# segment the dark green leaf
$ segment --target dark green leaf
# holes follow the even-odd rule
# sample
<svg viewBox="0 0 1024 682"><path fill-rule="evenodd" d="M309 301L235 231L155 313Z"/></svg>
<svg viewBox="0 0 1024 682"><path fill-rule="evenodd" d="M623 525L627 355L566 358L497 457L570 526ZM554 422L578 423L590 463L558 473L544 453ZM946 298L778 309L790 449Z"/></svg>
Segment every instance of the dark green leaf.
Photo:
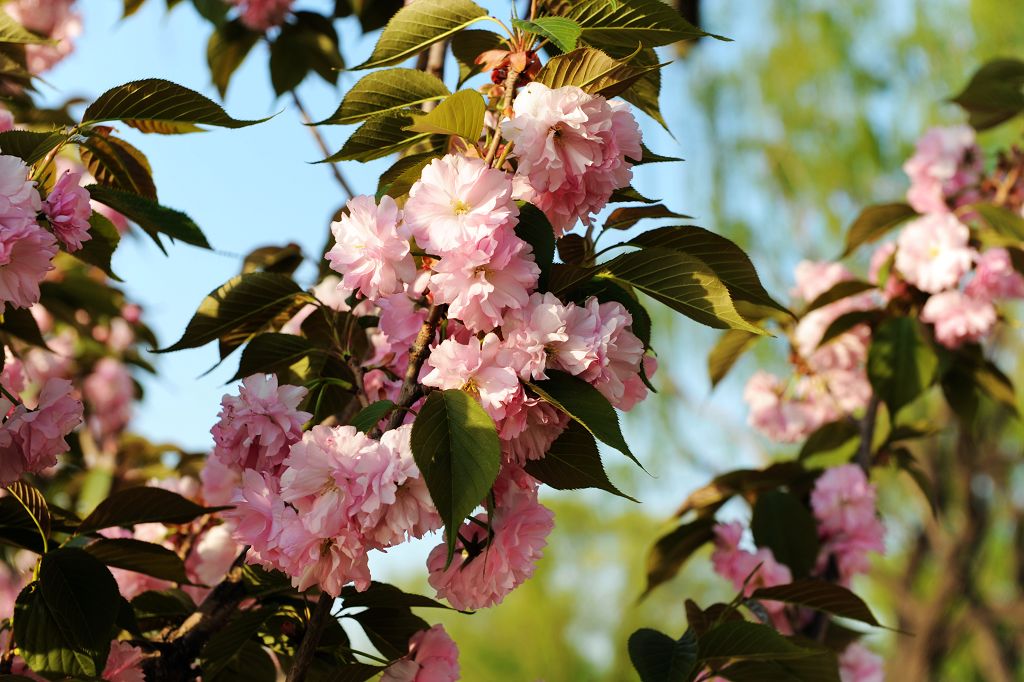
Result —
<svg viewBox="0 0 1024 682"><path fill-rule="evenodd" d="M808 437L801 449L799 455L799 460L805 460L813 456L840 450L845 451L855 443L859 443L860 437L860 431L858 426L854 421L847 419L827 423L821 426Z"/></svg>
<svg viewBox="0 0 1024 682"><path fill-rule="evenodd" d="M42 493L32 485L21 481L16 481L7 487L7 492L20 503L31 518L41 537L44 541L49 538L51 529L51 517L48 505Z"/></svg>
<svg viewBox="0 0 1024 682"><path fill-rule="evenodd" d="M785 602L825 612L834 615L859 621L874 626L880 625L865 602L850 590L838 584L818 579L808 579L794 581L789 584L771 587L761 587L750 596L755 599Z"/></svg>
<svg viewBox="0 0 1024 682"><path fill-rule="evenodd" d="M952 99L968 112L970 124L978 130L982 130L993 127L1012 118L1024 110L1024 62L1017 59L1005 58L990 61L982 66L973 76L963 91Z"/></svg>
<svg viewBox="0 0 1024 682"><path fill-rule="evenodd" d="M449 609L451 608L433 599L421 595L405 592L394 585L373 581L368 589L360 592L350 585L342 588L341 597L345 608L365 607L398 609L413 608L432 608Z"/></svg>
<svg viewBox="0 0 1024 682"><path fill-rule="evenodd" d="M221 98L225 97L231 77L237 68L242 64L249 53L261 37L261 34L248 29L238 18L217 27L211 35L207 45L207 61L213 82Z"/></svg>
<svg viewBox="0 0 1024 682"><path fill-rule="evenodd" d="M646 204L656 204L661 200L648 198L641 194L631 186L628 187L615 190L609 198L608 203L612 204L619 203L630 203L634 202Z"/></svg>
<svg viewBox="0 0 1024 682"><path fill-rule="evenodd" d="M373 68L397 64L421 52L435 42L445 39L487 15L487 11L469 0L445 0L442 4L428 0L416 0L396 13L384 29L369 59L353 69L357 70Z"/></svg>
<svg viewBox="0 0 1024 682"><path fill-rule="evenodd" d="M770 549L775 559L789 567L796 578L806 577L814 566L818 557L819 543L816 522L810 511L791 493L774 490L759 495L753 509L751 527L756 545Z"/></svg>
<svg viewBox="0 0 1024 682"><path fill-rule="evenodd" d="M108 569L84 550L73 548L57 548L42 557L38 582L26 588L18 598L14 627L20 653L30 668L39 672L89 677L98 676L103 670L108 655L120 601L117 584Z"/></svg>
<svg viewBox="0 0 1024 682"><path fill-rule="evenodd" d="M176 588L159 591L147 591L140 594L131 601L132 608L140 620L182 621L196 610L196 605L188 594Z"/></svg>
<svg viewBox="0 0 1024 682"><path fill-rule="evenodd" d="M554 258L555 248L554 230L546 215L534 205L523 202L520 206L519 220L515 228L516 235L521 239L531 245L534 259L540 269L540 275L538 287L541 291L545 290Z"/></svg>
<svg viewBox="0 0 1024 682"><path fill-rule="evenodd" d="M110 277L117 281L122 281L112 270L111 263L112 256L120 241L120 235L114 225L107 218L97 211L93 211L89 219L89 233L91 238L83 243L83 247L77 251L73 255L84 262L99 268Z"/></svg>
<svg viewBox="0 0 1024 682"><path fill-rule="evenodd" d="M48 348L35 319L28 309L8 307L0 315L0 332L16 337L30 344L45 348Z"/></svg>
<svg viewBox="0 0 1024 682"><path fill-rule="evenodd" d="M241 128L267 120L237 120L231 117L216 103L195 91L162 79L145 79L127 83L108 90L87 108L83 115L82 124L116 120L124 121L127 125L148 133L173 134L203 131L199 124L229 128Z"/></svg>
<svg viewBox="0 0 1024 682"><path fill-rule="evenodd" d="M78 529L78 533L87 533L115 526L132 526L138 524L154 522L176 524L188 523L198 517L223 508L209 508L203 507L173 492L155 487L134 487L113 494L101 502L81 523Z"/></svg>
<svg viewBox="0 0 1024 682"><path fill-rule="evenodd" d="M380 666L356 662L358 663L348 663L340 665L332 665L329 673L324 676L316 678L315 682L364 682L371 679L385 670L385 666Z"/></svg>
<svg viewBox="0 0 1024 682"><path fill-rule="evenodd" d="M935 381L939 363L936 353L924 338L917 320L907 317L887 319L875 329L869 351L867 367L869 379L875 392L888 406L891 414L895 416L900 409L918 397Z"/></svg>
<svg viewBox="0 0 1024 682"><path fill-rule="evenodd" d="M361 125L349 138L338 152L326 158L321 162L333 162L353 160L364 162L388 156L429 138L429 133L419 133L407 130L414 120L409 113L401 111L393 111L372 117Z"/></svg>
<svg viewBox="0 0 1024 682"><path fill-rule="evenodd" d="M395 408L395 403L385 399L373 403L362 409L350 422L356 429L365 433L370 431Z"/></svg>
<svg viewBox="0 0 1024 682"><path fill-rule="evenodd" d="M553 89L568 86L576 86L587 92L610 98L623 93L634 85L644 76L661 68L662 64L644 65L633 65L629 57L620 61L597 49L585 47L551 58L535 77L535 81L543 84Z"/></svg>
<svg viewBox="0 0 1024 682"><path fill-rule="evenodd" d="M804 314L808 313L840 300L875 289L875 285L870 283L858 280L847 280L839 282L815 298L808 306Z"/></svg>
<svg viewBox="0 0 1024 682"><path fill-rule="evenodd" d="M681 162L685 160L681 158L666 156L655 153L642 144L642 158L640 159L632 160L634 165L641 165L651 163ZM631 91L627 91L628 95Z"/></svg>
<svg viewBox="0 0 1024 682"><path fill-rule="evenodd" d="M867 324L873 326L883 318L884 314L881 310L873 309L875 310L858 310L845 313L836 318L826 329L818 345L821 346L862 324Z"/></svg>
<svg viewBox="0 0 1024 682"><path fill-rule="evenodd" d="M153 181L151 167L145 155L131 144L109 134L109 129L105 127L98 127L78 146L83 164L99 185L132 193L157 201L157 190Z"/></svg>
<svg viewBox="0 0 1024 682"><path fill-rule="evenodd" d="M6 155L19 157L28 164L32 164L42 159L59 144L68 138L65 134L59 131L45 132L22 130L8 130L0 133L0 151Z"/></svg>
<svg viewBox="0 0 1024 682"><path fill-rule="evenodd" d="M708 371L712 387L716 386L727 374L740 357L752 347L762 336L739 330L730 329L723 333L708 355Z"/></svg>
<svg viewBox="0 0 1024 682"><path fill-rule="evenodd" d="M258 271L270 272L291 275L301 265L303 258L301 246L293 242L283 246L269 246L257 248L249 252L245 257L242 270L243 274Z"/></svg>
<svg viewBox="0 0 1024 682"><path fill-rule="evenodd" d="M245 611L241 611L225 626L215 632L203 648L200 657L200 665L204 679L215 680L221 671L239 662L239 657L246 652L244 645L255 637L260 627L275 612L272 606Z"/></svg>
<svg viewBox="0 0 1024 682"><path fill-rule="evenodd" d="M646 564L646 572L647 582L644 593L644 597L658 586L675 577L689 557L714 537L713 529L715 522L714 516L703 516L692 522L681 525L659 538L649 551Z"/></svg>
<svg viewBox="0 0 1024 682"><path fill-rule="evenodd" d="M871 206L864 209L847 231L845 248L842 257L848 256L858 247L866 243L872 243L903 222L917 215L916 211L905 203L891 203Z"/></svg>
<svg viewBox="0 0 1024 682"><path fill-rule="evenodd" d="M630 450L621 432L617 413L608 400L595 388L581 379L560 371L548 370L548 380L527 384L543 399L571 417L599 440L623 453L639 465L640 463Z"/></svg>
<svg viewBox="0 0 1024 682"><path fill-rule="evenodd" d="M687 22L677 10L661 0L619 0L612 2L605 0L575 0L564 15L582 25L582 40L599 47L632 47L641 43L649 48L710 35ZM719 36L712 37L727 40Z"/></svg>
<svg viewBox="0 0 1024 682"><path fill-rule="evenodd" d="M733 663L721 671L719 676L732 682L764 682L768 680L775 682L841 682L838 660L834 652L824 648L809 649L809 655L803 657L771 660L743 660ZM832 632L836 626L830 623L828 632Z"/></svg>
<svg viewBox="0 0 1024 682"><path fill-rule="evenodd" d="M482 135L486 105L480 93L473 90L460 90L443 100L427 114L414 115L412 124L406 128L411 131L432 134L453 135L461 137L474 144Z"/></svg>
<svg viewBox="0 0 1024 682"><path fill-rule="evenodd" d="M650 219L673 218L685 219L690 217L669 210L662 203L653 205L636 207L626 207L615 209L608 217L604 225L604 229L629 229L643 219Z"/></svg>
<svg viewBox="0 0 1024 682"><path fill-rule="evenodd" d="M163 206L152 200L134 193L94 184L86 187L90 194L91 198L121 213L137 224L159 245L163 248L159 235L164 234L172 238L199 247L209 249L210 245L200 229L190 217L179 211Z"/></svg>
<svg viewBox="0 0 1024 682"><path fill-rule="evenodd" d="M481 54L487 51L507 48L500 35L489 31L471 29L459 31L452 37L450 46L459 68L459 76L458 87L462 86L469 78L481 72L481 66L474 61Z"/></svg>
<svg viewBox="0 0 1024 682"><path fill-rule="evenodd" d="M603 467L595 439L587 430L576 422L570 422L569 426L560 435L541 459L526 462L525 469L530 475L557 490L575 490L587 488L597 488L636 502L637 500L621 492L609 479Z"/></svg>
<svg viewBox="0 0 1024 682"><path fill-rule="evenodd" d="M165 352L198 347L217 339L224 339L240 343L263 328L276 316L290 307L304 295L303 291L290 277L276 273L254 272L235 277L211 293L203 300L179 341L160 352Z"/></svg>
<svg viewBox="0 0 1024 682"><path fill-rule="evenodd" d="M694 631L688 630L680 640L676 640L656 630L644 628L633 633L629 638L628 647L631 662L639 674L641 682L687 682L696 666L697 660L697 639Z"/></svg>
<svg viewBox="0 0 1024 682"><path fill-rule="evenodd" d="M548 40L562 52L569 52L575 49L582 32L581 26L577 22L564 17L546 16L530 21L518 19L513 19L513 26L523 31L539 36Z"/></svg>
<svg viewBox="0 0 1024 682"><path fill-rule="evenodd" d="M86 546L85 550L105 565L144 574L177 583L189 584L189 580L186 575L184 562L176 553L160 545L130 538L101 538Z"/></svg>
<svg viewBox="0 0 1024 682"><path fill-rule="evenodd" d="M373 72L365 76L349 88L337 110L329 117L315 125L332 124L347 124L359 122L377 114L419 106L423 103L442 99L451 93L443 82L435 76L416 69L395 68Z"/></svg>
<svg viewBox="0 0 1024 682"><path fill-rule="evenodd" d="M497 476L501 460L500 443L492 420L472 396L458 389L432 392L420 410L413 425L411 443L415 461L422 473L433 501L445 525L450 559L458 539L457 532L463 521L484 499Z"/></svg>
<svg viewBox="0 0 1024 682"><path fill-rule="evenodd" d="M303 381L311 377L314 364L314 356L323 355L325 351L313 345L309 339L291 334L271 333L262 333L252 338L243 350L238 370L230 381L235 381L259 373L272 373L277 374L282 383L293 383L293 378ZM322 365L322 360L317 367Z"/></svg>
<svg viewBox="0 0 1024 682"><path fill-rule="evenodd" d="M372 644L386 657L395 658L405 655L408 651L408 640L417 632L429 628L429 623L414 614L407 608L391 608L371 607L359 613L348 616L360 624Z"/></svg>
<svg viewBox="0 0 1024 682"><path fill-rule="evenodd" d="M755 660L774 660L805 657L815 655L815 650L805 648L782 636L771 627L762 624L745 621L728 621L711 628L699 641L699 661L723 661L740 659Z"/></svg>

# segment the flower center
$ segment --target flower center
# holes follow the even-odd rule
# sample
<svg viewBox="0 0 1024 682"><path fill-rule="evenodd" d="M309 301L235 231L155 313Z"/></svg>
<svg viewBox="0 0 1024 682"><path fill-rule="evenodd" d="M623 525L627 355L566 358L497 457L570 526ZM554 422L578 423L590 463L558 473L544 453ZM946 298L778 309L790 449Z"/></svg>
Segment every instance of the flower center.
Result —
<svg viewBox="0 0 1024 682"><path fill-rule="evenodd" d="M472 210L470 206L465 202L461 200L457 200L451 205L455 215L464 215L468 213Z"/></svg>

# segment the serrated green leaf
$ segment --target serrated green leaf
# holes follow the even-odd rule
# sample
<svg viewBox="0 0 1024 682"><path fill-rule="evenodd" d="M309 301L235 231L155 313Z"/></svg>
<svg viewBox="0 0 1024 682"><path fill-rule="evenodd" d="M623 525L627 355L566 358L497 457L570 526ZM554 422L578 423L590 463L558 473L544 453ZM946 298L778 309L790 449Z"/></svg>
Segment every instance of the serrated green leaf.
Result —
<svg viewBox="0 0 1024 682"><path fill-rule="evenodd" d="M756 545L770 549L775 559L789 567L794 577L802 578L807 576L817 560L819 545L816 522L810 511L791 493L775 490L761 493L754 505L751 522L751 527Z"/></svg>
<svg viewBox="0 0 1024 682"><path fill-rule="evenodd" d="M84 547L87 552L105 565L139 573L176 583L189 584L183 560L174 552L160 545L131 538L101 538Z"/></svg>
<svg viewBox="0 0 1024 682"><path fill-rule="evenodd" d="M543 16L530 21L519 19L513 19L513 26L525 32L540 36L550 41L562 52L569 52L575 49L582 32L581 26L575 21L566 17L550 16Z"/></svg>
<svg viewBox="0 0 1024 682"><path fill-rule="evenodd" d="M618 0L617 7L606 0L577 0L569 4L568 10L563 15L576 21L582 28L581 40L599 47L632 47L640 43L649 47L654 47L710 35L686 21L676 9L661 0ZM728 40L719 36L711 36L723 40Z"/></svg>
<svg viewBox="0 0 1024 682"><path fill-rule="evenodd" d="M576 86L587 92L610 98L622 93L634 85L644 76L661 68L661 64L639 66L631 63L633 55L621 60L615 59L599 49L584 47L565 54L554 57L548 61L536 76L535 81L554 89L566 86Z"/></svg>
<svg viewBox="0 0 1024 682"><path fill-rule="evenodd" d="M528 474L557 490L575 490L589 488L596 488L636 502L636 499L623 493L610 481L602 463L595 439L584 427L573 421L554 442L542 459L528 461L524 467Z"/></svg>
<svg viewBox="0 0 1024 682"><path fill-rule="evenodd" d="M162 234L185 243L207 249L211 248L202 231L190 217L182 212L162 205L148 198L126 191L100 185L93 184L86 186L91 198L119 212L135 223L163 250L159 235Z"/></svg>
<svg viewBox="0 0 1024 682"><path fill-rule="evenodd" d="M82 163L95 179L97 184L132 193L157 201L157 190L152 177L152 170L148 160L142 152L124 140L111 136L108 128L98 128L78 145Z"/></svg>
<svg viewBox="0 0 1024 682"><path fill-rule="evenodd" d="M51 528L51 517L48 504L40 491L30 484L20 481L16 481L6 488L9 494L19 502L31 518L39 533L44 543L49 539Z"/></svg>
<svg viewBox="0 0 1024 682"><path fill-rule="evenodd" d="M806 657L816 655L815 650L802 647L778 633L774 628L762 624L739 620L724 622L710 629L699 641L699 661L751 660L773 660Z"/></svg>
<svg viewBox="0 0 1024 682"><path fill-rule="evenodd" d="M203 648L200 657L200 665L204 679L216 680L219 674L246 653L245 644L254 638L264 623L274 612L274 607L265 607L246 611L241 611L225 626L214 633Z"/></svg>
<svg viewBox="0 0 1024 682"><path fill-rule="evenodd" d="M388 156L430 138L429 133L419 133L407 130L413 122L412 114L398 110L376 115L367 120L352 134L339 151L320 162L359 161L364 162Z"/></svg>
<svg viewBox="0 0 1024 682"><path fill-rule="evenodd" d="M918 320L906 317L899 317L884 321L875 329L870 346L867 365L868 377L876 394L887 404L891 415L895 415L904 406L914 400L936 381L939 364L938 356L923 336Z"/></svg>
<svg viewBox="0 0 1024 682"><path fill-rule="evenodd" d="M852 279L838 282L830 288L819 295L809 304L804 314L808 313L833 303L852 296L876 289L875 285L864 281Z"/></svg>
<svg viewBox="0 0 1024 682"><path fill-rule="evenodd" d="M734 305L729 289L718 274L704 261L684 252L662 248L645 248L639 251L621 255L600 267L606 275L639 289L660 302L700 323L716 328L734 328L761 335L768 334L765 330L752 324L741 316Z"/></svg>
<svg viewBox="0 0 1024 682"><path fill-rule="evenodd" d="M29 31L16 21L5 11L0 8L0 43L27 44L54 44L54 41L37 35Z"/></svg>
<svg viewBox="0 0 1024 682"><path fill-rule="evenodd" d="M845 313L834 320L826 329L818 345L822 346L854 328L862 324L866 324L873 325L884 317L883 311L875 309L870 310L861 310Z"/></svg>
<svg viewBox="0 0 1024 682"><path fill-rule="evenodd" d="M846 257L861 245L875 241L903 222L917 215L916 211L907 204L900 202L866 207L847 230L845 249L841 257Z"/></svg>
<svg viewBox="0 0 1024 682"><path fill-rule="evenodd" d="M0 133L0 150L4 155L17 156L28 164L32 164L42 159L68 137L60 131L45 132L22 130L8 130Z"/></svg>
<svg viewBox="0 0 1024 682"><path fill-rule="evenodd" d="M730 329L724 332L710 352L707 360L709 377L712 387L716 386L728 373L741 356L749 350L762 336L739 330Z"/></svg>
<svg viewBox="0 0 1024 682"><path fill-rule="evenodd" d="M482 135L486 105L480 93L473 90L460 90L442 101L428 113L413 116L413 123L406 128L412 131L431 134L455 135L463 138L474 144Z"/></svg>
<svg viewBox="0 0 1024 682"><path fill-rule="evenodd" d="M654 629L644 628L633 633L628 640L628 650L631 661L638 673L642 682L688 682L696 666L698 648L696 635L693 630L689 630L678 641Z"/></svg>
<svg viewBox="0 0 1024 682"><path fill-rule="evenodd" d="M859 597L848 589L838 584L818 579L807 578L783 585L759 588L750 596L755 599L777 601L801 606L880 627L879 623L866 603Z"/></svg>
<svg viewBox="0 0 1024 682"><path fill-rule="evenodd" d="M964 90L951 99L968 112L970 124L977 130L984 130L998 125L1013 118L1024 110L1024 61L1011 58L991 60L985 64L974 74Z"/></svg>
<svg viewBox="0 0 1024 682"><path fill-rule="evenodd" d="M351 421L350 424L360 431L367 433L373 430L381 420L385 418L395 407L394 401L384 399L373 403L362 409Z"/></svg>
<svg viewBox="0 0 1024 682"><path fill-rule="evenodd" d="M202 131L201 125L231 128L246 127L269 119L249 120L238 120L231 117L217 104L201 94L183 86L161 79L145 79L127 83L108 90L89 106L84 113L82 120L83 125L106 121L119 120L143 132L173 134Z"/></svg>
<svg viewBox="0 0 1024 682"><path fill-rule="evenodd" d="M503 37L490 31L471 29L459 31L452 37L450 47L459 67L459 74L458 87L462 86L469 78L482 72L482 66L476 63L476 58L483 53L491 50L508 49L502 38Z"/></svg>
<svg viewBox="0 0 1024 682"><path fill-rule="evenodd" d="M675 218L687 219L691 216L675 213L662 204L636 207L624 207L616 209L606 219L603 229L615 229L626 230L637 224L640 220L647 219Z"/></svg>
<svg viewBox="0 0 1024 682"><path fill-rule="evenodd" d="M227 339L232 342L243 341L264 327L272 319L295 303L305 293L290 277L276 273L254 272L235 277L213 291L203 300L179 341L159 353L198 347L217 339Z"/></svg>
<svg viewBox="0 0 1024 682"><path fill-rule="evenodd" d="M497 476L501 461L501 449L493 421L473 397L459 389L431 392L412 425L411 444L414 457L446 529L449 558L453 555L462 522L484 499Z"/></svg>
<svg viewBox="0 0 1024 682"><path fill-rule="evenodd" d="M237 69L244 61L251 50L263 35L248 28L237 18L215 28L207 44L207 62L213 83L216 87L221 98L225 97L231 77Z"/></svg>
<svg viewBox="0 0 1024 682"><path fill-rule="evenodd" d="M639 461L632 453L622 435L617 414L609 401L595 388L582 379L560 371L547 370L547 380L527 384L530 388L546 401L571 417L599 440L621 452L643 468Z"/></svg>
<svg viewBox="0 0 1024 682"><path fill-rule="evenodd" d="M360 591L350 584L342 588L341 596L345 608L367 607L374 608L393 608L397 609L412 608L435 608L451 610L449 606L428 597L412 593L408 593L393 585L376 581L372 581L370 585L366 590Z"/></svg>
<svg viewBox="0 0 1024 682"><path fill-rule="evenodd" d="M0 315L0 332L14 336L30 344L44 348L47 346L35 318L28 309L7 307Z"/></svg>
<svg viewBox="0 0 1024 682"><path fill-rule="evenodd" d="M374 72L365 76L349 88L337 110L329 117L314 125L357 123L378 114L418 106L426 102L435 101L445 98L450 92L443 82L435 76L416 69L394 68Z"/></svg>
<svg viewBox="0 0 1024 682"><path fill-rule="evenodd" d="M314 367L318 367L311 359L316 356L323 356L326 352L312 343L309 339L292 334L274 333L261 333L252 338L243 350L237 372L229 381L235 381L259 373L276 373L283 384L294 383L293 377L299 382L307 380L310 376Z"/></svg>
<svg viewBox="0 0 1024 682"><path fill-rule="evenodd" d="M448 37L486 16L487 11L469 0L445 0L442 4L431 0L416 0L398 11L386 25L369 59L353 69L360 70L397 64L421 52L432 44Z"/></svg>
<svg viewBox="0 0 1024 682"><path fill-rule="evenodd" d="M798 459L802 461L824 453L831 453L837 450L844 452L856 448L860 440L860 429L855 421L848 419L842 419L837 421L826 423L813 432L806 440L801 448Z"/></svg>
<svg viewBox="0 0 1024 682"><path fill-rule="evenodd" d="M143 486L123 490L113 494L101 502L78 526L77 532L83 534L117 526L122 527L154 522L170 524L188 523L198 517L224 508L222 507L203 507L173 492L159 488Z"/></svg>
<svg viewBox="0 0 1024 682"><path fill-rule="evenodd" d="M659 538L649 551L646 562L646 586L642 596L646 596L655 588L671 579L676 575L691 555L714 538L713 529L715 522L714 516L703 516L692 522L681 525Z"/></svg>

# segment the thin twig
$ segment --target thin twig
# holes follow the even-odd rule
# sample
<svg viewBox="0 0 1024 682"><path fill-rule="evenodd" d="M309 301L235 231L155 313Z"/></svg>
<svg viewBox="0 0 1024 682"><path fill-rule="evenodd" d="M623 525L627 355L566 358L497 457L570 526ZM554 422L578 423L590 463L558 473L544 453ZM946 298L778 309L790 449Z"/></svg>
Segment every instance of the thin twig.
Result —
<svg viewBox="0 0 1024 682"><path fill-rule="evenodd" d="M418 379L420 371L429 353L431 343L439 325L443 310L442 306L435 305L430 308L428 316L421 328L410 352L409 362L396 405L400 408L409 408L420 390ZM400 426L405 417L405 409L396 409L388 422L387 430L395 429ZM377 437L381 434L379 428L370 433L372 437Z"/></svg>
<svg viewBox="0 0 1024 682"><path fill-rule="evenodd" d="M871 464L873 443L875 432L880 401L879 397L873 393L867 407L865 415L860 424L860 442L856 458L856 463L868 474Z"/></svg>
<svg viewBox="0 0 1024 682"><path fill-rule="evenodd" d="M293 102L301 117L305 126L312 134L318 146L325 158L329 157L332 153L325 140L316 126L312 125L313 121L307 110L300 99L294 88L291 92ZM355 193L342 174L336 163L331 162L327 164L336 180L346 195L347 199L353 198Z"/></svg>
<svg viewBox="0 0 1024 682"><path fill-rule="evenodd" d="M287 677L287 682L304 682L309 668L312 662L329 619L335 598L324 591L320 597L310 617L306 630L290 671Z"/></svg>
<svg viewBox="0 0 1024 682"><path fill-rule="evenodd" d="M500 125L501 120L505 113L510 107L516 84L520 75L521 71L515 69L510 63L504 86L503 96L497 112L497 123L492 141L484 160L485 164L489 166L494 161L501 138Z"/></svg>

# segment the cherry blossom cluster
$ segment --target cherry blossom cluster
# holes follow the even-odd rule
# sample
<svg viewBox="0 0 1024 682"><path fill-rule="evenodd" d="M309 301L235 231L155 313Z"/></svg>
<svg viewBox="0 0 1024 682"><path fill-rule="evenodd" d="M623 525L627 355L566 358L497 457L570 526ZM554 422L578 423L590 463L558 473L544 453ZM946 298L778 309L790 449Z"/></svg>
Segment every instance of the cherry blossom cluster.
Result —
<svg viewBox="0 0 1024 682"><path fill-rule="evenodd" d="M851 464L826 469L816 480L808 500L817 526L821 549L811 575L848 586L853 577L867 572L870 566L870 554L884 552L884 528L877 512L875 487L870 483L865 472L858 465ZM790 567L776 559L771 549L764 547L745 548L746 527L739 520L714 526L714 550L711 558L714 571L748 596L759 588L789 584L794 580ZM882 660L860 644L851 644L840 658L843 682L870 682L882 679ZM777 630L790 635L808 623L811 612L804 610L794 611L784 603L765 600L762 604Z"/></svg>
<svg viewBox="0 0 1024 682"><path fill-rule="evenodd" d="M40 295L39 284L53 267L53 259L58 249L58 240L70 253L82 249L82 243L89 240L89 218L92 212L87 191L80 186L81 175L68 171L62 175L44 201L40 199L35 180L31 180L29 168L16 156L0 155L0 304L17 308L26 308L37 302ZM39 217L45 218L49 231L39 223Z"/></svg>
<svg viewBox="0 0 1024 682"><path fill-rule="evenodd" d="M262 33L270 29L281 25L290 11L294 0L228 0L239 8L239 17L242 23L249 29Z"/></svg>
<svg viewBox="0 0 1024 682"><path fill-rule="evenodd" d="M869 279L878 289L847 297L816 309L803 316L792 333L794 376L789 382L762 370L754 374L743 393L750 408L750 424L777 442L800 442L822 425L863 410L871 394L864 367L871 330L862 324L823 343L822 338L829 326L842 315L854 311L875 309L888 304L917 307L920 320L932 326L936 342L951 349L985 340L1000 319L996 305L1003 300L1024 298L1024 278L1015 268L1007 248L980 245L964 221L973 217L971 203L988 202L1021 212L1021 206L1006 202L1012 183L993 194L999 176L983 175L982 156L970 127L933 128L919 141L915 155L903 166L912 183L907 195L908 203L923 214L907 222L892 240L881 245L872 253ZM855 279L841 263L803 263L797 266L795 296L808 303L842 281Z"/></svg>
<svg viewBox="0 0 1024 682"><path fill-rule="evenodd" d="M32 32L51 41L44 44L29 44L25 46L25 54L29 72L34 75L39 75L49 70L73 52L75 39L81 34L82 28L81 16L75 8L75 0L12 0L3 5L3 9L16 21Z"/></svg>

